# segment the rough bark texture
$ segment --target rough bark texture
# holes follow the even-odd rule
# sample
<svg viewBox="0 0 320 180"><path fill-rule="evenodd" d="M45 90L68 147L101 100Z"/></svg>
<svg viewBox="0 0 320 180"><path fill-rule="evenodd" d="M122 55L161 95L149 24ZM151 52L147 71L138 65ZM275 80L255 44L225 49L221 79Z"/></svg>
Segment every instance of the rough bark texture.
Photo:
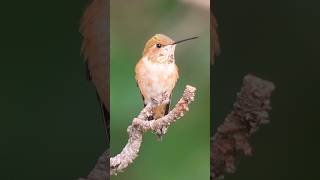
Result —
<svg viewBox="0 0 320 180"><path fill-rule="evenodd" d="M155 120L148 121L148 117L152 114L152 108L159 104L166 103L169 99L169 95L163 92L162 96L156 99L152 103L147 105L140 113L137 118L134 118L131 125L127 129L129 136L128 142L121 152L116 156L109 159L109 153L105 152L102 154L95 166L88 176L89 177L83 178L79 178L79 180L105 180L110 178L109 175L115 175L120 172L124 171L134 160L138 155L142 141L143 134L148 131L152 131L156 132L161 131L165 133L167 128L173 123L182 117L183 117L185 112L189 110L188 105L194 100L196 88L190 86L186 86L186 88L181 99L178 102L174 108L165 116L159 119ZM105 169L110 162L110 173L109 168Z"/></svg>
<svg viewBox="0 0 320 180"><path fill-rule="evenodd" d="M159 119L155 120L148 121L148 117L152 114L152 108L160 104L166 103L169 99L169 95L165 93L157 99L152 103L148 104L140 113L138 117L133 119L132 123L127 129L129 136L128 142L120 153L114 157L110 158L110 175L115 175L120 172L124 171L130 164L132 164L135 159L138 155L142 141L144 133L148 131L161 132L165 133L167 128L173 123L177 120L184 116L184 113L189 110L188 106L194 99L196 89L190 86L186 86L186 88L181 99L180 99L175 107L165 116Z"/></svg>
<svg viewBox="0 0 320 180"><path fill-rule="evenodd" d="M218 127L217 132L211 140L211 152L211 179L215 180L218 179L223 179L225 173L232 173L236 170L235 164L236 158L240 155L245 155L247 156L252 154L252 150L249 141L250 136L257 131L260 126L269 122L268 110L270 110L270 96L275 87L273 83L268 81L263 80L252 75L248 75L244 78L242 90L238 93L236 102L234 104L234 109L225 119L224 123Z"/></svg>
<svg viewBox="0 0 320 180"><path fill-rule="evenodd" d="M105 151L99 158L94 168L93 169L86 178L80 178L77 180L106 180L110 179L109 172L106 168L107 167L109 167L109 152L107 151Z"/></svg>

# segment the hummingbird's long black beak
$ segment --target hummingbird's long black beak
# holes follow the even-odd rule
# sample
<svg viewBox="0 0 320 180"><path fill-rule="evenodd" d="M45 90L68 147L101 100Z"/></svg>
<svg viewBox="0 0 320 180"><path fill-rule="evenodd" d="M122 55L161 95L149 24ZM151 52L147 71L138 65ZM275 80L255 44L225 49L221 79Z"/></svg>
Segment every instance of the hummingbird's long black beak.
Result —
<svg viewBox="0 0 320 180"><path fill-rule="evenodd" d="M173 44L172 42L172 45L180 43L186 41L198 38L200 37L198 36L194 37L193 37L181 40L177 41L176 40Z"/></svg>

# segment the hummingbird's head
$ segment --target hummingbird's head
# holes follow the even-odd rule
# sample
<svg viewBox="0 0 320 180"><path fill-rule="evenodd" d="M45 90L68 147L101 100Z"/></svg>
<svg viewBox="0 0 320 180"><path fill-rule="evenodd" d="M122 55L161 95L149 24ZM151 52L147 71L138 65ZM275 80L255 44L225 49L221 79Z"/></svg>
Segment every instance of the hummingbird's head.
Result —
<svg viewBox="0 0 320 180"><path fill-rule="evenodd" d="M154 63L165 63L169 64L170 63L174 63L175 58L174 57L174 53L176 44L189 40L197 38L197 37L190 38L178 41L173 41L172 39L165 35L161 34L157 34L152 37L152 38L148 40L146 44L143 52L143 56L147 58L149 60Z"/></svg>
<svg viewBox="0 0 320 180"><path fill-rule="evenodd" d="M146 44L142 55L152 62L157 63L170 63L174 62L174 57L175 45L173 40L167 36L162 34L157 34L152 37L152 38L148 40Z"/></svg>

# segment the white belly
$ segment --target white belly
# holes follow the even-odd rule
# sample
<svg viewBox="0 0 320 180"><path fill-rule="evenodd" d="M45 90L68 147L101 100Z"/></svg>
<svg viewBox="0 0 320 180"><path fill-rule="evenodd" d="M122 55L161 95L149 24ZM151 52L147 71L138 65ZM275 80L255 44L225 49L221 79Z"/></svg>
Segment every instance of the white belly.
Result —
<svg viewBox="0 0 320 180"><path fill-rule="evenodd" d="M137 65L136 70L136 77L140 91L144 97L144 102L145 104L149 103L152 99L157 97L164 92L171 94L172 91L175 85L178 78L178 74L176 65L174 63L168 64L155 64L150 62L146 60L143 60Z"/></svg>

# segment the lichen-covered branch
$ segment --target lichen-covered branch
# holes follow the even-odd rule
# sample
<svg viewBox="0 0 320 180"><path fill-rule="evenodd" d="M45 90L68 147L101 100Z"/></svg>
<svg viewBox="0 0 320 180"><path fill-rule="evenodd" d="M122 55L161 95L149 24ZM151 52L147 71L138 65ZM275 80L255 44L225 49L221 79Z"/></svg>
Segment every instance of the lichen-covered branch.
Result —
<svg viewBox="0 0 320 180"><path fill-rule="evenodd" d="M225 119L224 123L218 127L217 132L211 140L211 179L215 180L218 179L223 179L225 173L231 173L235 171L235 165L236 157L242 154L247 155L251 155L252 151L249 141L250 136L263 124L265 124L269 122L268 110L270 110L270 96L275 87L273 83L268 81L263 80L252 75L248 75L244 78L242 90L237 94L237 99L234 105L234 109Z"/></svg>
<svg viewBox="0 0 320 180"><path fill-rule="evenodd" d="M178 119L184 116L185 111L188 111L188 106L194 99L196 88L190 86L186 86L186 88L181 99L178 102L174 108L165 116L159 119L155 120L148 121L148 116L152 114L152 107L165 102L168 101L168 95L164 93L163 95L151 103L146 106L140 113L138 117L133 119L132 123L127 129L129 136L128 142L120 153L114 157L110 158L110 175L115 175L119 172L121 172L131 164L135 159L138 155L139 150L142 142L143 134L147 131L152 131L157 132L162 131L168 127Z"/></svg>

